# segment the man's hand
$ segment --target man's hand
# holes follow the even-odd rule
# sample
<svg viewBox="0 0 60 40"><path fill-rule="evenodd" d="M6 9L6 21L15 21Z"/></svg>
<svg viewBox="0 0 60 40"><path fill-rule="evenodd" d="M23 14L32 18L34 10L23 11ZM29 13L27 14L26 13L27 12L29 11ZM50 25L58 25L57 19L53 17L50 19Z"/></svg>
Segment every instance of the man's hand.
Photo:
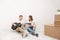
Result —
<svg viewBox="0 0 60 40"><path fill-rule="evenodd" d="M16 26L16 24L14 23L16 23L15 21L12 25Z"/></svg>
<svg viewBox="0 0 60 40"><path fill-rule="evenodd" d="M15 26L16 26L16 24L12 24Z"/></svg>

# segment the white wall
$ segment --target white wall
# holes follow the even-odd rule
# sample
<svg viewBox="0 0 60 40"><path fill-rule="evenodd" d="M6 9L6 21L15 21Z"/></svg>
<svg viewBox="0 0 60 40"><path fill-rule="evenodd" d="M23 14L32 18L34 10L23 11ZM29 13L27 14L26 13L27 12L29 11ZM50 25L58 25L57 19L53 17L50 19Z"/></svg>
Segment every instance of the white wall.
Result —
<svg viewBox="0 0 60 40"><path fill-rule="evenodd" d="M54 2L58 10L59 9L60 11L60 0L55 0L55 2Z"/></svg>
<svg viewBox="0 0 60 40"><path fill-rule="evenodd" d="M57 6L56 6L58 2L58 0L0 0L0 28L1 26L0 31L2 27L4 29L6 28L4 27L9 27L10 28L11 23L17 20L18 16L21 14L22 14L22 16L23 14L25 21L28 16L29 15L33 15L35 20L37 24L37 28L39 28L36 30L40 31L43 31L44 27L43 28L44 24L51 23L55 22L53 21L54 19L54 14L58 13L56 12L57 8ZM57 1L57 2L56 3L56 1Z"/></svg>

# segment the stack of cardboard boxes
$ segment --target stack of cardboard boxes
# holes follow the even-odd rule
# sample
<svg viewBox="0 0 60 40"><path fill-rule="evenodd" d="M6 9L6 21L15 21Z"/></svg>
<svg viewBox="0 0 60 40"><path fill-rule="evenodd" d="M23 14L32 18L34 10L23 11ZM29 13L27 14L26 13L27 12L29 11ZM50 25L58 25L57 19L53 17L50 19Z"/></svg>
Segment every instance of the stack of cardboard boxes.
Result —
<svg viewBox="0 0 60 40"><path fill-rule="evenodd" d="M45 35L46 35L56 38L60 40L60 13L59 15L55 15L54 25L49 25L51 24L47 25L44 25L44 31Z"/></svg>
<svg viewBox="0 0 60 40"><path fill-rule="evenodd" d="M60 15L55 15L55 19L54 24L55 27L60 27Z"/></svg>

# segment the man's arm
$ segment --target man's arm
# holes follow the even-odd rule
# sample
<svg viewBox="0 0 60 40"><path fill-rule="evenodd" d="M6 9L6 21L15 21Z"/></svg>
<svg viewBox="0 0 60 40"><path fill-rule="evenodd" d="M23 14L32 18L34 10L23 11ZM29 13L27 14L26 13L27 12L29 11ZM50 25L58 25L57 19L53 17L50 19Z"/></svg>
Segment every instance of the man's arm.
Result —
<svg viewBox="0 0 60 40"><path fill-rule="evenodd" d="M11 24L15 26L16 26L15 22L16 23L15 21L14 23Z"/></svg>

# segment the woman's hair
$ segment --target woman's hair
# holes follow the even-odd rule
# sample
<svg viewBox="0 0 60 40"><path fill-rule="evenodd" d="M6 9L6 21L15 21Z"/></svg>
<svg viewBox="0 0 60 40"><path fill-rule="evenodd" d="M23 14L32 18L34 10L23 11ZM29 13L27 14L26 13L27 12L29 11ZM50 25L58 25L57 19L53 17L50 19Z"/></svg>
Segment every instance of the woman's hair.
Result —
<svg viewBox="0 0 60 40"><path fill-rule="evenodd" d="M28 21L33 21L33 19L32 15L29 15L29 18L32 19Z"/></svg>

